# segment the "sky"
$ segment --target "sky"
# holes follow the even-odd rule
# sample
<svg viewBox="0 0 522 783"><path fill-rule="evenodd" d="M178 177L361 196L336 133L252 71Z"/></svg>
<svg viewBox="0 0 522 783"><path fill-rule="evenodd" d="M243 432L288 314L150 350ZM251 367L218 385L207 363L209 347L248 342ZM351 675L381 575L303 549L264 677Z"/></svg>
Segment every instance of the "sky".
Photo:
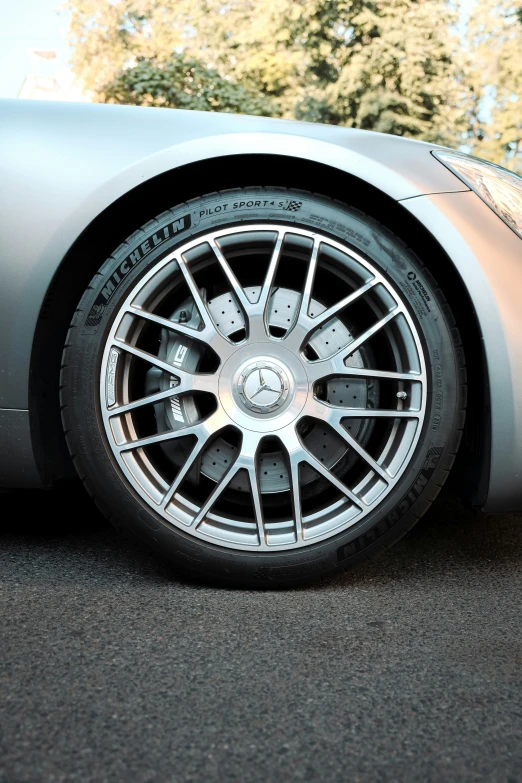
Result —
<svg viewBox="0 0 522 783"><path fill-rule="evenodd" d="M2 23L0 27L0 98L16 98L28 72L35 72L34 68L26 49L55 49L58 54L57 67L66 67L70 52L64 38L67 22L66 13L58 14L61 0L0 0L0 16Z"/></svg>
<svg viewBox="0 0 522 783"><path fill-rule="evenodd" d="M61 0L0 0L0 18L2 23L0 27L0 98L16 98L27 74L36 71L27 50L32 49L55 49L59 58L53 64L53 70L67 68L70 51L65 40L67 24L67 15L63 12L59 12ZM463 13L468 12L476 0L463 0Z"/></svg>

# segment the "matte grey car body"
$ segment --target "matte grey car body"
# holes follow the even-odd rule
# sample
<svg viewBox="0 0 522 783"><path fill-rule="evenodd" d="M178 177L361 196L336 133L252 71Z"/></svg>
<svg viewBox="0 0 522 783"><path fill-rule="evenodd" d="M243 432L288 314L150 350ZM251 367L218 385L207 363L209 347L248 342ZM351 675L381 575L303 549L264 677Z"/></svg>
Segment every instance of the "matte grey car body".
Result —
<svg viewBox="0 0 522 783"><path fill-rule="evenodd" d="M522 307L522 240L473 192L431 154L434 145L363 131L262 118L115 106L15 101L0 103L2 205L0 219L0 488L43 487L73 474L61 431L57 393L61 348L76 302L105 257L142 221L134 215L153 216L158 205L165 208L223 186L223 171L230 186L258 184L262 171L265 182L315 190L376 212L378 219L413 241L414 248L444 288L463 336L469 375L469 413L460 465L471 500L492 513L522 508Z"/></svg>

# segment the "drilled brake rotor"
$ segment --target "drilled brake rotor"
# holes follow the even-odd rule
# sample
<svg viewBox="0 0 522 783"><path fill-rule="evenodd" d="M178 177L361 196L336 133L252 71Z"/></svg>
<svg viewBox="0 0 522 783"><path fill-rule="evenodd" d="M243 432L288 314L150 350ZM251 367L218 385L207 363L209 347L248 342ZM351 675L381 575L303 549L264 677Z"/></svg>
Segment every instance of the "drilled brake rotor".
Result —
<svg viewBox="0 0 522 783"><path fill-rule="evenodd" d="M314 423L302 432L302 437L309 451L319 455L325 467L331 468L341 461L346 465L348 449L345 442L331 430ZM202 352L199 342L163 329L159 356L175 366L192 372L196 371ZM176 429L195 423L200 415L196 400L192 395L186 394L155 405L155 413L158 424L162 429ZM353 408L365 408L373 393L366 379L329 379L326 384L325 398L335 404ZM277 288L271 297L267 319L271 330L276 335L287 332L296 318L300 301L299 293L287 288ZM263 452L260 457L260 488L263 493L285 492L290 488L288 472L282 451L276 445L272 451ZM309 344L318 359L326 359L349 344L353 338L347 326L337 318L332 318L314 334ZM245 328L243 315L231 293L226 293L206 302L214 322L221 333L230 338ZM217 437L203 454L199 468L202 474L217 483L236 457L237 447L222 437ZM188 299L171 315L171 319L197 329L201 320L192 300ZM147 394L177 386L176 378L153 368L147 375ZM190 446L167 444L162 447L167 457L179 466L189 456ZM363 430L369 426L367 420L351 418L349 424L349 432L362 442ZM249 492L248 477L241 471L231 482L230 487L240 491ZM308 484L319 477L312 469L304 464L300 478L301 484ZM327 308L312 298L310 305L310 316L318 315ZM357 351L350 358L350 366L362 368L364 364L361 352ZM250 301L256 301L260 294L261 286L252 286L245 290Z"/></svg>

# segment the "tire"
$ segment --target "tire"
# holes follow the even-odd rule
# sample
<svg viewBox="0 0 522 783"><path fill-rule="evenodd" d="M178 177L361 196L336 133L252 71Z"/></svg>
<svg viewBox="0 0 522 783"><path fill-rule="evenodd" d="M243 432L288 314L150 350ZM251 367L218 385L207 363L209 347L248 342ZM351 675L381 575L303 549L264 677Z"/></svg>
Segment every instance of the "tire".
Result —
<svg viewBox="0 0 522 783"><path fill-rule="evenodd" d="M372 218L348 206L308 192L256 187L209 194L166 211L134 233L102 264L77 307L64 348L61 379L62 418L68 445L80 478L109 521L174 566L176 572L219 583L249 587L287 587L339 572L388 548L416 523L435 499L453 464L464 426L466 385L463 349L451 310L430 272L405 244ZM360 288L359 277L370 281L371 290L350 302L310 336L307 325L343 297ZM274 225L287 232L273 287L264 301L262 283L276 255ZM309 304L300 306L300 295L313 262L314 234L323 237ZM135 313L122 315L132 298L145 310L175 322L174 332ZM374 316L379 324L393 309L390 320L349 355L345 349L365 333ZM164 394L160 401L116 415L114 408L151 394ZM217 252L202 244L214 232L224 233L219 246L230 263L221 266ZM163 370L132 354L133 347L163 358ZM352 390L351 407L326 399L346 387ZM139 449L125 445L141 438L155 438L165 431L165 440ZM276 304L286 302L291 327L273 325L280 316ZM245 287L226 300L234 286L225 271L233 268ZM191 243L182 266L168 260L172 252ZM164 508L166 493L189 463L191 467ZM339 368L347 355L348 369L314 382L325 368ZM250 300L265 303L266 326L245 292L254 282ZM325 337L334 335L343 349L331 355ZM192 440L171 433L191 421ZM195 308L190 280L207 302ZM219 310L227 321L226 340L216 326ZM366 377L375 367L381 361L386 377ZM190 391L176 397L171 390L180 383ZM225 468L215 450L228 455L232 464ZM180 355L194 359L182 374ZM186 335L199 320L197 342ZM329 417L323 433L319 417ZM402 381L388 375L408 373ZM204 367L206 376L190 374ZM203 511L215 493L215 504ZM250 225L253 233L237 233Z"/></svg>

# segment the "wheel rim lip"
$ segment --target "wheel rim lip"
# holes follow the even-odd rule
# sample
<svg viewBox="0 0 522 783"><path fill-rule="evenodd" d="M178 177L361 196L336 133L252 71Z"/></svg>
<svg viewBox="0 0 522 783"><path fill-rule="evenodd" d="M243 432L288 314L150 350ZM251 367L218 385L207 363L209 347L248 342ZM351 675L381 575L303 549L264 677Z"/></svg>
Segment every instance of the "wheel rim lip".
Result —
<svg viewBox="0 0 522 783"><path fill-rule="evenodd" d="M409 307L397 290L395 283L388 281L381 270L350 247L324 233L300 226L286 224L282 222L252 222L211 231L194 238L172 250L168 250L162 258L136 282L115 314L103 353L100 370L100 400L105 433L110 451L131 487L163 521L178 528L190 536L229 549L251 552L255 551L272 552L297 550L336 536L364 519L390 498L396 484L411 463L425 425L426 403L429 391L424 348L420 335L409 311ZM421 371L417 379L422 382L421 404L418 413L416 430L408 448L408 452L387 491L382 494L378 501L353 518L346 514L346 498L338 498L327 508L329 512L339 508L344 516L336 527L323 534L310 536L306 539L292 543L259 546L240 544L227 540L222 540L198 528L189 528L167 510L162 510L146 487L138 481L121 454L113 448L114 437L110 422L112 415L106 404L106 374L108 362L116 332L128 307L142 289L163 267L172 262L175 256L185 253L211 239L217 240L225 236L245 233L252 229L270 232L279 230L287 234L299 234L312 239L320 235L321 241L353 259L381 280L385 280L386 288L393 290L393 295L404 307L403 314L414 342ZM204 518L219 522L230 522L230 518L223 516L211 509ZM229 417L217 393L217 405L233 426L238 427L237 423ZM193 511L198 507L185 497L181 497L181 504ZM312 520L324 511L318 510L306 516L304 520ZM232 346L227 362L236 351L245 346ZM357 491L364 482L364 478L353 490ZM267 340L266 345L271 346L277 341ZM178 497L176 492L173 501Z"/></svg>

